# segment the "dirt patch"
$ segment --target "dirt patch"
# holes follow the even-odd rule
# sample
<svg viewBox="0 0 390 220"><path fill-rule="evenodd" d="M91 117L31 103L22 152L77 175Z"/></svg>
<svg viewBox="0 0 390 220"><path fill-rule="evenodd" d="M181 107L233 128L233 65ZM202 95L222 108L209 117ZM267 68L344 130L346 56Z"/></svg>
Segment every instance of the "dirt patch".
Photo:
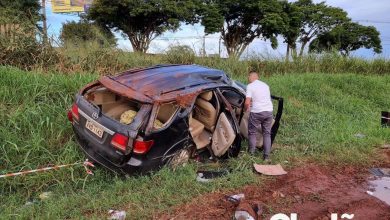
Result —
<svg viewBox="0 0 390 220"><path fill-rule="evenodd" d="M366 181L368 174L367 169L360 169L352 167L334 168L323 167L312 164L289 170L287 175L275 178L270 178L264 185L260 186L255 185L247 186L241 189L224 193L214 193L203 195L195 199L191 202L174 208L170 214L165 213L154 217L160 219L231 219L237 206L226 199L225 195L230 195L238 193L244 193L246 201L252 205L257 204L261 204L263 208L263 214L261 219L270 219L271 216L278 213L284 213L288 215L291 213L298 213L298 219L330 219L331 213L338 213L340 220L343 213L354 214L354 219L374 219L379 220L390 219L390 207L381 201L365 193L369 187Z"/></svg>

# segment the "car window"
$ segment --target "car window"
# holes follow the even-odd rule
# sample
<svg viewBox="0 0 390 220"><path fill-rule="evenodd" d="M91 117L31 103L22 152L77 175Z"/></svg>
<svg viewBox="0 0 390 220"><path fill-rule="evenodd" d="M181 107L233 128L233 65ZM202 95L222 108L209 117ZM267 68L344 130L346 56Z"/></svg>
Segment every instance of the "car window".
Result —
<svg viewBox="0 0 390 220"><path fill-rule="evenodd" d="M244 97L239 93L235 91L225 89L227 90L222 90L222 94L227 100L230 104L236 107L241 107L244 101Z"/></svg>
<svg viewBox="0 0 390 220"><path fill-rule="evenodd" d="M158 110L156 116L154 120L153 126L153 130L159 130L164 128L170 124L179 108L179 107L176 102L172 102L168 103L162 103L158 108Z"/></svg>

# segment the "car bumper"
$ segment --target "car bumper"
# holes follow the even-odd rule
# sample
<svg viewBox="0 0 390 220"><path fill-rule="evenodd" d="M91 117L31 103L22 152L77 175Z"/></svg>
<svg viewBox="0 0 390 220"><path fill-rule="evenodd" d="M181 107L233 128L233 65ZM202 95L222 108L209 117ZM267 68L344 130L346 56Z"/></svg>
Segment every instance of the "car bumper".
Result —
<svg viewBox="0 0 390 220"><path fill-rule="evenodd" d="M119 165L111 161L107 156L100 153L98 149L101 149L107 146L102 146L98 143L95 143L82 135L82 131L77 126L73 126L73 128L77 142L78 142L81 149L85 154L87 158L109 170L119 174L126 175L139 174L146 173L150 171L158 168L160 161L155 159L149 159L143 155L133 155L123 156L123 162Z"/></svg>

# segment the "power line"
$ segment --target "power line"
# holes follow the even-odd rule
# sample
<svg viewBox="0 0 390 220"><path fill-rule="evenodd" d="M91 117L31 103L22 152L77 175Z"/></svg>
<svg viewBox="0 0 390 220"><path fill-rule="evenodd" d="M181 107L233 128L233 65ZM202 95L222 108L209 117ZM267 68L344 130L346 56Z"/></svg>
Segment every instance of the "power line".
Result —
<svg viewBox="0 0 390 220"><path fill-rule="evenodd" d="M355 20L355 22L359 22L370 23L385 24L390 24L390 21L384 21L370 20Z"/></svg>

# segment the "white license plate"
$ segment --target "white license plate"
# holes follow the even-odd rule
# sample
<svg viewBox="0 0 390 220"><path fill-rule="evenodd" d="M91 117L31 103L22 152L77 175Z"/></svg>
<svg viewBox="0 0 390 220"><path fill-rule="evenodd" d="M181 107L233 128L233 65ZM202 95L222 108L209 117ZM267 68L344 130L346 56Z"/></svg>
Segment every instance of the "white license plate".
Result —
<svg viewBox="0 0 390 220"><path fill-rule="evenodd" d="M102 138L104 132L102 128L96 125L94 125L96 124L90 121L87 121L85 127L93 133L100 138Z"/></svg>

